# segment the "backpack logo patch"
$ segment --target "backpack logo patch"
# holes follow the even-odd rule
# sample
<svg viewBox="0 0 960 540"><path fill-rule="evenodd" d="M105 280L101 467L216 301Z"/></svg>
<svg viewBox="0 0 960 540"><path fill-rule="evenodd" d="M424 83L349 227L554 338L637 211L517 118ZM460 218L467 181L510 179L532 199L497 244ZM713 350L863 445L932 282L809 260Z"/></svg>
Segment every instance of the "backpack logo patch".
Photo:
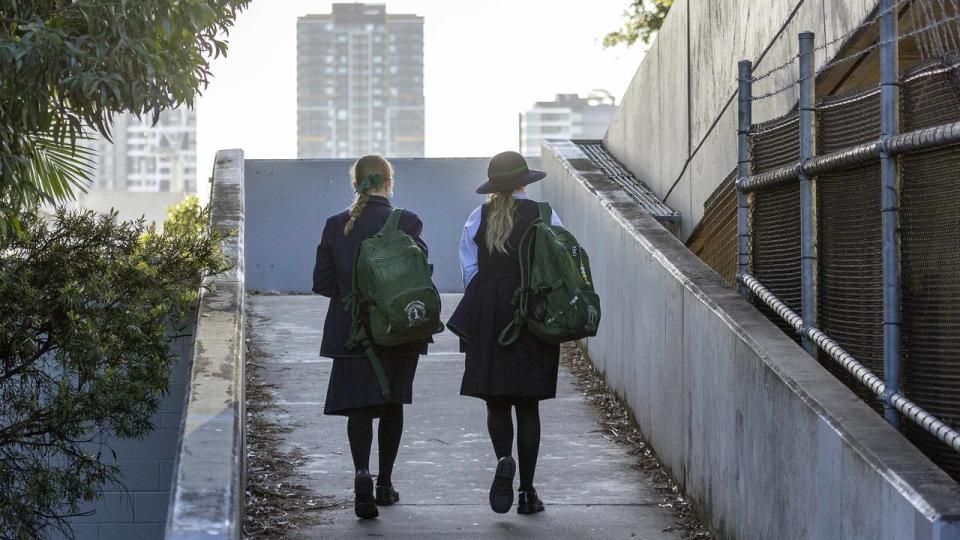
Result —
<svg viewBox="0 0 960 540"><path fill-rule="evenodd" d="M587 307L587 318L589 326L597 326L598 313L597 309L593 305Z"/></svg>
<svg viewBox="0 0 960 540"><path fill-rule="evenodd" d="M407 304L404 309L406 313L408 321L408 326L413 326L418 324L426 318L426 309L425 305L422 301L416 300Z"/></svg>

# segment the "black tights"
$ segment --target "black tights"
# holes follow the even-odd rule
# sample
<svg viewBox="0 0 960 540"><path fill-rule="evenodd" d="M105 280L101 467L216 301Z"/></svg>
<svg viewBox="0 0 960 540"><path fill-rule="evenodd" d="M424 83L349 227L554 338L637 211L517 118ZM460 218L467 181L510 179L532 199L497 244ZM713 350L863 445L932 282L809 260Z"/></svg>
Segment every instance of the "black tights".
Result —
<svg viewBox="0 0 960 540"><path fill-rule="evenodd" d="M511 416L511 407L515 408L517 421L517 449L520 480L520 490L524 491L533 489L533 482L540 445L540 429L539 402L535 400L512 401L504 399L493 398L486 401L488 414L487 420L488 430L498 459L511 455L513 443L513 424Z"/></svg>
<svg viewBox="0 0 960 540"><path fill-rule="evenodd" d="M373 432L373 419L379 415L378 434L379 460L379 469L377 483L381 485L392 485L391 475L397 455L403 430L403 404L392 403L378 406L365 407L354 410L348 417L347 431L354 464L357 471L368 471L371 451Z"/></svg>

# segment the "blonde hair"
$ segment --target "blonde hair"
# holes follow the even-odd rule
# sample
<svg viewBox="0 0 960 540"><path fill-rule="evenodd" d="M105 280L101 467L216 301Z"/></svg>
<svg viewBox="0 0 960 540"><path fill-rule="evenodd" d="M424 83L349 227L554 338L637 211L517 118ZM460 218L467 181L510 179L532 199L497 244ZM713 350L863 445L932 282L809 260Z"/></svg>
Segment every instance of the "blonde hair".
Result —
<svg viewBox="0 0 960 540"><path fill-rule="evenodd" d="M508 252L506 243L512 231L514 224L514 214L516 203L511 190L507 192L497 192L489 195L486 203L488 207L487 216L487 225L485 237L487 248L491 253L495 251L505 254Z"/></svg>
<svg viewBox="0 0 960 540"><path fill-rule="evenodd" d="M354 163L350 170L351 184L355 190L363 179L370 175L378 175L382 183L379 187L371 189L384 189L388 192L392 192L393 169L390 163L384 158L378 155L365 155ZM369 200L369 192L371 188L367 188L362 192L358 193L349 209L349 218L344 228L344 235L348 236L351 232L357 219L361 214Z"/></svg>

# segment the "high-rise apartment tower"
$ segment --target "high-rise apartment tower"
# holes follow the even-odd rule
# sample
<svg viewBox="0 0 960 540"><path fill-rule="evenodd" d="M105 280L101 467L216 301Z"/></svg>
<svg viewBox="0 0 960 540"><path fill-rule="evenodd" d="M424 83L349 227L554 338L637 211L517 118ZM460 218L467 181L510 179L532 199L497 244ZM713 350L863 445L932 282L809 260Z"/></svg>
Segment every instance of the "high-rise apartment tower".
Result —
<svg viewBox="0 0 960 540"><path fill-rule="evenodd" d="M384 4L334 4L330 14L306 15L298 19L298 158L352 158L371 153L392 157L422 157L424 152L423 41L423 17L407 14L387 14Z"/></svg>

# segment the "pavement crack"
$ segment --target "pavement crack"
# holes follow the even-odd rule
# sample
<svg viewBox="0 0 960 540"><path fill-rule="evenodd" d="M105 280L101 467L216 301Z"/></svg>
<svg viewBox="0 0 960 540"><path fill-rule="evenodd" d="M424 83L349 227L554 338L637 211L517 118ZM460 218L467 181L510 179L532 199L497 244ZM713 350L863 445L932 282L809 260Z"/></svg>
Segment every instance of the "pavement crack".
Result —
<svg viewBox="0 0 960 540"><path fill-rule="evenodd" d="M444 445L449 445L451 444L447 442L440 439L434 438L430 438L432 439L426 439L427 442L436 442L440 443Z"/></svg>

